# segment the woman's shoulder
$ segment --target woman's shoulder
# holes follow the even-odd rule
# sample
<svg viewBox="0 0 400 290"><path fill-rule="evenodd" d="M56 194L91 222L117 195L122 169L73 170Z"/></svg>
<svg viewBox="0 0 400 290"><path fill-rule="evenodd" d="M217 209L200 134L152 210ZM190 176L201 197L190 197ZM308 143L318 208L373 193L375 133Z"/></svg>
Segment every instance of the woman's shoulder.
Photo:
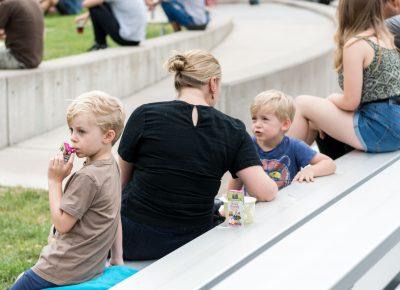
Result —
<svg viewBox="0 0 400 290"><path fill-rule="evenodd" d="M373 42L374 38L376 41L376 37L372 34L368 32L363 32L349 38L345 43L344 46L345 49L353 46L354 45L362 45L362 46L367 44L367 42Z"/></svg>
<svg viewBox="0 0 400 290"><path fill-rule="evenodd" d="M174 108L175 101L164 101L162 102L155 102L143 104L138 107L134 110L134 112L138 113L147 112L145 111L155 110L170 109Z"/></svg>
<svg viewBox="0 0 400 290"><path fill-rule="evenodd" d="M217 118L218 118L227 125L232 127L232 129L241 130L245 130L245 126L243 122L240 120L236 118L230 116L222 112L215 109L212 109L212 110Z"/></svg>
<svg viewBox="0 0 400 290"><path fill-rule="evenodd" d="M381 34L381 37L378 38L376 33L370 30L366 30L366 31L359 33L348 39L344 45L344 48L352 47L353 45L361 47L371 47L375 49L380 46L381 47L385 48L390 49L394 48L394 40L392 36L391 35L387 35L384 33Z"/></svg>

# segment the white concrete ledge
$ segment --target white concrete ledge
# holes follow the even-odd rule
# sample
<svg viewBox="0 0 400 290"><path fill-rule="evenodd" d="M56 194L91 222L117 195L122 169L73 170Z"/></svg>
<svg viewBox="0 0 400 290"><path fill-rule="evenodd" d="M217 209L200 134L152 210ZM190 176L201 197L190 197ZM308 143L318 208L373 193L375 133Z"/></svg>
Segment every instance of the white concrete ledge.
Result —
<svg viewBox="0 0 400 290"><path fill-rule="evenodd" d="M195 48L211 49L221 42L229 33L232 28L232 22L228 20L218 20L212 22L206 31L186 31L144 41L139 47L120 47L43 62L38 69L0 71L0 148L9 146L55 128L63 124L65 120L64 113L69 100L83 92L95 89L104 90L118 97L126 97L164 78L168 74L162 65L173 50L185 50Z"/></svg>
<svg viewBox="0 0 400 290"><path fill-rule="evenodd" d="M253 223L242 228L231 228L220 225L207 232L162 258L148 265L138 273L113 287L112 290L133 289L137 290L164 289L178 290L193 289L211 289L220 282L230 276L235 276L236 270L239 274L242 268L249 264L260 255L279 244L287 238L345 198L352 195L354 191L379 173L384 172L400 159L400 152L395 152L376 154L371 154L354 151L336 160L338 170L336 174L318 178L314 183L294 183L279 191L275 201L257 203ZM256 280L249 279L255 283L247 283L253 288L257 285L262 285L257 289L281 289L276 287L266 288ZM229 289L246 289L246 287L233 287ZM316 289L329 289L327 288L312 288ZM260 268L261 273L265 268ZM297 289L308 289L301 287ZM265 275L269 273L264 271ZM290 275L286 277L290 279Z"/></svg>

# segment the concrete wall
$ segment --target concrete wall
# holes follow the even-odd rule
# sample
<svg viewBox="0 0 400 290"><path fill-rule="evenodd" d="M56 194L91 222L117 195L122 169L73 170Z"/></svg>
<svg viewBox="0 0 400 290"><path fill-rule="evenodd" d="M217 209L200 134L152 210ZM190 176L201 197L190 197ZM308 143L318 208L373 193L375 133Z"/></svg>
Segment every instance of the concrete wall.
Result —
<svg viewBox="0 0 400 290"><path fill-rule="evenodd" d="M330 50L312 59L304 59L300 62L287 67L272 69L255 77L241 80L223 83L223 86L219 104L219 108L226 113L236 118L240 119L245 123L248 130L251 130L251 123L249 107L254 97L262 91L270 89L276 89L281 90L294 97L300 94L308 94L322 97L326 97L328 93L338 91L336 81L336 73L330 69L332 65L332 59Z"/></svg>
<svg viewBox="0 0 400 290"><path fill-rule="evenodd" d="M99 89L120 97L126 97L164 78L167 74L162 65L173 50L186 50L194 47L211 49L223 40L234 26L230 20L214 21L204 33L196 31L179 33L145 41L140 47L121 47L44 62L38 69L19 71L0 71L0 148L6 147L50 130L64 124L64 112L70 100L85 91ZM238 77L224 78L222 93L218 106L224 112L240 119L250 128L249 105L256 94L267 89L280 89L293 96L300 94L311 94L323 97L330 93L338 90L336 83L336 74L332 69L332 59L333 45L328 41L299 55L292 55L267 64L269 66L258 66L252 70L253 74L247 77ZM275 2L312 10L329 18L334 21L334 8L324 5L296 0L276 0L267 2ZM227 0L222 2L236 2Z"/></svg>
<svg viewBox="0 0 400 290"><path fill-rule="evenodd" d="M226 37L232 28L232 22L228 20L215 21L204 31L186 31L144 41L140 47L120 47L43 62L38 69L18 71L0 71L0 148L6 147L50 130L65 123L65 113L69 100L84 92L95 89L103 90L118 97L126 97L164 78L168 74L162 65L168 58L173 50L186 50L194 47L212 49Z"/></svg>
<svg viewBox="0 0 400 290"><path fill-rule="evenodd" d="M260 66L254 67L252 75L248 77L235 79L224 79L223 87L218 106L219 109L228 114L241 120L245 123L248 130L251 130L251 121L249 108L252 101L255 96L262 91L270 89L276 89L281 90L294 97L303 94L325 97L329 94L340 91L337 82L337 74L333 68L333 53L334 47L329 35L326 41L317 46L312 47L307 51L302 52L301 54L289 55L283 59L279 59L269 62L267 66ZM269 0L260 2L273 2L297 7L313 11L327 17L334 22L335 20L335 9L329 6L296 0ZM231 3L246 2L245 0L223 0L222 3Z"/></svg>

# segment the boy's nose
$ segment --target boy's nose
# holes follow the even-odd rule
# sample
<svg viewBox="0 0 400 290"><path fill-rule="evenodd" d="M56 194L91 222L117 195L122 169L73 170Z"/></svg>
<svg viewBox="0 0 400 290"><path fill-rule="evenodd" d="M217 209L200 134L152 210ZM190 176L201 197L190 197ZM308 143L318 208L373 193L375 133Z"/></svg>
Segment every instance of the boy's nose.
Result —
<svg viewBox="0 0 400 290"><path fill-rule="evenodd" d="M76 136L74 135L76 134L71 134L70 138L71 144L72 145L76 144L77 140Z"/></svg>

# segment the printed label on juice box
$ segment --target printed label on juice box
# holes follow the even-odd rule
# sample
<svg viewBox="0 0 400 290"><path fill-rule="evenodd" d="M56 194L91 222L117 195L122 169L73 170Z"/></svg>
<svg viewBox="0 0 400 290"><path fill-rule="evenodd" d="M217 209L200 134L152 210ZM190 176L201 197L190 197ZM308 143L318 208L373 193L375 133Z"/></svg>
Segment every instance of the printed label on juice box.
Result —
<svg viewBox="0 0 400 290"><path fill-rule="evenodd" d="M243 191L239 190L230 190L227 195L228 202L227 219L227 223L230 225L240 226L244 225L244 195Z"/></svg>

